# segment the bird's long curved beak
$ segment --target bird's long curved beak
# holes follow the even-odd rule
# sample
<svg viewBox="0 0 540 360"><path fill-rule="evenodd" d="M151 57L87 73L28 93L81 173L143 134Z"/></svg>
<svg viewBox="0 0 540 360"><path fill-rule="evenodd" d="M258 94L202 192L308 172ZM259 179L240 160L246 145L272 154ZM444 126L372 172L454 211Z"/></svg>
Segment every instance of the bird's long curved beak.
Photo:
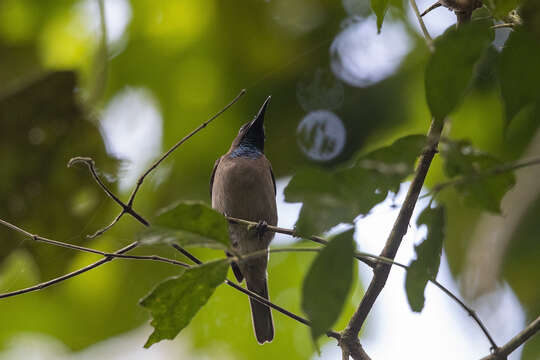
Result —
<svg viewBox="0 0 540 360"><path fill-rule="evenodd" d="M258 114L256 116L249 126L250 128L255 127L261 129L263 128L264 120L264 116L269 102L271 98L269 95L259 110Z"/></svg>

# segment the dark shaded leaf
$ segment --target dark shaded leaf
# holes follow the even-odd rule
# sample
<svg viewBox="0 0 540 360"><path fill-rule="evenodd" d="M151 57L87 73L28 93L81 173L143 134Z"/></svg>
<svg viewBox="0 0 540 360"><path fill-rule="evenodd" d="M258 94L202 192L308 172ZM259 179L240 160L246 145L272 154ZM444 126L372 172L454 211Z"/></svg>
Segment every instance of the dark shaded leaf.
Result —
<svg viewBox="0 0 540 360"><path fill-rule="evenodd" d="M150 336L144 346L146 348L164 339L174 339L181 330L187 326L198 311L208 300L218 285L224 282L230 264L225 260L219 260L185 270L178 276L167 279L159 284L144 298L140 301L140 305L149 310L152 315L151 325L154 327L154 331Z"/></svg>
<svg viewBox="0 0 540 360"><path fill-rule="evenodd" d="M223 248L227 248L229 245L228 223L224 216L211 208L207 205L201 202L186 202L181 202L170 207L161 212L154 221L152 229L144 233L145 242L166 241L178 241L181 245L201 246Z"/></svg>
<svg viewBox="0 0 540 360"><path fill-rule="evenodd" d="M457 28L453 27L449 28L446 32L435 40L435 50L426 66L425 85L427 102L433 117L439 120L443 119L454 110L463 98L472 78L474 67L490 44L494 30L490 30L488 22L475 21Z"/></svg>
<svg viewBox="0 0 540 360"><path fill-rule="evenodd" d="M411 308L414 312L419 312L423 309L425 300L424 293L428 280L436 278L439 268L442 251L445 228L445 212L443 207L439 206L434 208L427 207L420 215L417 221L417 226L426 225L428 232L425 240L420 244L415 246L416 254L416 259L412 261L407 272L405 285L408 301Z"/></svg>
<svg viewBox="0 0 540 360"><path fill-rule="evenodd" d="M503 197L506 193L515 183L515 178L512 172L507 172L494 175L486 175L485 172L503 164L499 160L488 154L480 152L472 147L468 141L461 140L456 142L448 140L440 145L442 158L444 159L444 170L449 177L463 176L466 179L461 183L457 184L456 188L463 197L466 204L474 207L478 207L494 213L500 213L500 203Z"/></svg>
<svg viewBox="0 0 540 360"><path fill-rule="evenodd" d="M505 105L505 122L507 126L518 112L524 107L536 100L540 99L540 93L538 90L538 85L540 81L540 41L533 35L523 28L519 28L511 33L503 49L498 73L499 73L501 92Z"/></svg>
<svg viewBox="0 0 540 360"><path fill-rule="evenodd" d="M397 192L400 184L407 176L413 172L416 158L420 154L425 143L425 135L411 135L396 140L392 145L381 148L356 158L351 166L331 171L326 171L319 169L305 169L298 172L292 179L285 190L285 199L289 202L304 202L296 226L298 233L305 235L318 234L342 222L351 222L360 214L366 214L376 205L384 200L390 191Z"/></svg>
<svg viewBox="0 0 540 360"><path fill-rule="evenodd" d="M328 245L322 249L312 263L307 274L304 279L302 293L302 308L312 323L311 333L314 343L323 334L331 328L341 313L352 284L353 270L353 255L355 248L353 236L354 228L338 235L329 241Z"/></svg>
<svg viewBox="0 0 540 360"><path fill-rule="evenodd" d="M383 23L384 17L388 8L389 2L389 0L371 0L371 7L375 14L376 14L377 20L377 31L380 32Z"/></svg>

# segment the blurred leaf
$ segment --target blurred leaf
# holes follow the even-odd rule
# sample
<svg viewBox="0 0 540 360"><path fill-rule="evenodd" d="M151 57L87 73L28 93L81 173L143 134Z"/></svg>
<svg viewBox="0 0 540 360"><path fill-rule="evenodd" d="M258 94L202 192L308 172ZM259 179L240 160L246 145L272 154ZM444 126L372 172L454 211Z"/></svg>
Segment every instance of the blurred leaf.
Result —
<svg viewBox="0 0 540 360"><path fill-rule="evenodd" d="M433 117L442 120L455 109L464 96L472 78L474 66L488 47L493 37L493 32L489 27L489 23L484 21L476 21L460 26L459 28L451 27L442 35L435 40L435 50L426 66L425 79L425 85L427 102Z"/></svg>
<svg viewBox="0 0 540 360"><path fill-rule="evenodd" d="M485 2L486 5L491 11L495 17L501 19L506 16L507 16L510 11L516 9L523 0L493 0Z"/></svg>
<svg viewBox="0 0 540 360"><path fill-rule="evenodd" d="M154 327L154 331L150 336L144 346L146 348L164 339L174 339L181 330L186 327L201 307L205 305L217 286L224 282L229 266L227 260L219 260L185 270L179 275L166 280L157 285L146 297L141 300L140 304L151 312L153 318L150 324Z"/></svg>
<svg viewBox="0 0 540 360"><path fill-rule="evenodd" d="M304 279L302 291L302 309L312 323L311 330L312 339L317 347L316 340L332 327L341 313L352 285L354 254L355 246L353 235L353 228L338 235L329 241L328 245L322 249L312 263Z"/></svg>
<svg viewBox="0 0 540 360"><path fill-rule="evenodd" d="M289 202L304 202L296 226L298 233L305 235L318 234L342 222L351 222L360 214L366 214L376 205L384 200L390 192L398 192L400 183L414 171L414 164L425 143L425 135L410 135L399 139L389 146L383 147L364 155L357 157L351 166L330 171L326 171L319 169L305 169L300 171L293 177L285 190L285 200Z"/></svg>
<svg viewBox="0 0 540 360"><path fill-rule="evenodd" d="M146 232L147 242L152 242L158 239L163 240L176 240L183 245L196 245L223 248L229 247L229 240L228 223L224 216L211 208L207 205L201 202L184 201L162 210L153 223L153 228Z"/></svg>
<svg viewBox="0 0 540 360"><path fill-rule="evenodd" d="M525 29L520 27L511 33L502 51L499 71L499 75L501 87L501 92L505 105L506 120L505 120L507 126L514 117L522 108L540 98L538 87L540 83L540 48L540 41Z"/></svg>
<svg viewBox="0 0 540 360"><path fill-rule="evenodd" d="M415 245L416 259L412 261L406 275L405 287L409 304L413 311L419 312L423 309L425 300L424 293L428 280L436 278L438 272L442 251L445 229L445 212L443 206L438 206L434 208L427 207L419 216L417 222L418 226L427 225L427 235L424 241L420 245Z"/></svg>
<svg viewBox="0 0 540 360"><path fill-rule="evenodd" d="M389 0L371 0L371 7L376 15L377 19L377 31L380 32L383 23L384 17L388 8L389 2Z"/></svg>
<svg viewBox="0 0 540 360"><path fill-rule="evenodd" d="M484 175L485 172L494 168L502 164L501 162L489 154L480 152L472 147L470 143L464 140L458 141L447 140L441 144L441 154L444 160L444 169L449 178L461 176L466 179L455 186L467 205L481 208L494 213L500 213L500 203L503 197L506 193L515 183L515 178L513 172L506 172L494 175Z"/></svg>
<svg viewBox="0 0 540 360"><path fill-rule="evenodd" d="M70 70L49 73L23 81L9 91L0 94L0 162L2 166L2 175L0 179L0 217L37 234L80 243L85 241L84 236L87 227L91 228L108 220L107 205L96 212L101 199L107 198L97 188L85 169L66 169L66 163L72 157L78 155L91 155L102 170L110 170L112 162L106 155L104 144L97 126L90 122L75 93L78 84L76 74ZM33 255L42 277L49 278L62 272L74 254L57 247L45 246L36 246L31 242L17 243L21 236L1 227L0 232L0 261L18 246L25 248ZM87 193L87 198L96 200L83 204L81 192Z"/></svg>
<svg viewBox="0 0 540 360"><path fill-rule="evenodd" d="M523 22L523 26L531 33L536 37L537 41L540 41L540 3L536 0L525 0L519 10L519 14Z"/></svg>

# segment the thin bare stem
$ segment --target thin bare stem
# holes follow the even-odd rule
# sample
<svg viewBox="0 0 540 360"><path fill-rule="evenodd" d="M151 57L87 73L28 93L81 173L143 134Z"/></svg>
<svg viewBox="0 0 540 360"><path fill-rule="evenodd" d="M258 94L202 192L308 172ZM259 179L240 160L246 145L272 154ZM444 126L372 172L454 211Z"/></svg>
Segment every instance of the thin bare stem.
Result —
<svg viewBox="0 0 540 360"><path fill-rule="evenodd" d="M191 132L179 141L173 146L156 161L148 168L138 180L134 189L129 198L128 203L129 208L133 205L134 199L139 189L147 175L155 169L163 161L173 152L186 141L201 130L203 129L210 123L238 101L247 91L243 88L238 95L229 103L217 113L213 116L204 122Z"/></svg>
<svg viewBox="0 0 540 360"><path fill-rule="evenodd" d="M1 219L0 220L0 224L10 228L24 235L37 242L41 242L60 247L62 247L84 252L96 254L105 257L121 258L139 260L149 260L169 263L185 267L190 267L186 264L175 260L162 257L155 255L130 255L111 253L77 245L58 241L33 234L19 227Z"/></svg>
<svg viewBox="0 0 540 360"><path fill-rule="evenodd" d="M506 360L508 355L514 351L523 344L540 330L540 315L523 330L519 333L507 343L488 356L481 359L482 360Z"/></svg>
<svg viewBox="0 0 540 360"><path fill-rule="evenodd" d="M440 2L437 2L433 4L423 12L419 15L422 17L426 15L433 10L441 6L442 6Z"/></svg>
<svg viewBox="0 0 540 360"><path fill-rule="evenodd" d="M515 26L515 24L513 23L500 23L502 24L497 24L492 26L491 28L493 29L510 28L514 28Z"/></svg>
<svg viewBox="0 0 540 360"><path fill-rule="evenodd" d="M93 269L106 263L114 259L115 258L111 256L109 256L91 264L80 269L56 278L36 285L34 286L6 293L0 294L0 299L40 290L73 277L77 276L83 273ZM138 242L134 242L129 245L119 250L114 253L115 255L119 255L131 250L138 246Z"/></svg>
<svg viewBox="0 0 540 360"><path fill-rule="evenodd" d="M434 51L434 47L433 40L429 33L427 28L420 14L415 0L410 0L410 4L417 18L423 33L427 45L430 51L432 52Z"/></svg>
<svg viewBox="0 0 540 360"><path fill-rule="evenodd" d="M422 198L427 197L439 192L450 186L454 186L461 185L466 183L480 180L484 178L493 176L516 170L523 168L540 164L540 156L535 158L529 159L518 162L508 163L492 168L477 174L464 176L460 176L448 181L435 185L432 190L425 194L420 197Z"/></svg>
<svg viewBox="0 0 540 360"><path fill-rule="evenodd" d="M95 163L93 159L89 157L75 157L70 159L68 163L68 167L72 167L76 163L82 163L86 164L92 176L99 186L103 189L105 193L119 205L123 208L122 213L128 213L144 225L149 226L148 221L134 211L131 206L124 203L104 184L98 175L95 168ZM109 228L116 222L113 221L113 223L107 227ZM120 215L116 217L119 219L122 216Z"/></svg>
<svg viewBox="0 0 540 360"><path fill-rule="evenodd" d="M292 236L292 237L303 238L314 242L323 245L327 245L328 241L321 237L312 235L308 237L303 237L299 235L292 229L288 229L270 225L266 225L266 230L274 232ZM258 225L258 223L237 218L226 216L227 220L232 223L238 224L242 224L248 226L254 226ZM368 258L356 257L367 265L373 268L376 264Z"/></svg>

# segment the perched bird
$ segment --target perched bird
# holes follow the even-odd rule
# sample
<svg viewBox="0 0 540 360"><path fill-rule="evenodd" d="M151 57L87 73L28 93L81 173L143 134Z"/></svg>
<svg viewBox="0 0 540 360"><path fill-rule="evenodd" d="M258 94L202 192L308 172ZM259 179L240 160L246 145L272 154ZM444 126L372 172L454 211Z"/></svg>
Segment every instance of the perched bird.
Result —
<svg viewBox="0 0 540 360"><path fill-rule="evenodd" d="M277 225L276 191L275 180L270 162L264 155L264 143L265 139L264 124L264 116L270 97L268 97L253 120L244 124L240 129L228 152L215 162L210 182L210 192L212 200L212 207L227 216L258 222L256 227L248 228L244 225L234 224L229 224L229 229L232 251L240 256L257 251L266 250L275 234L265 230L265 225ZM267 270L268 254L246 259L238 263L232 263L232 269L239 283L245 278L248 289L267 299L268 299ZM273 320L270 308L250 298L253 325L256 338L260 344L272 341L274 334Z"/></svg>

